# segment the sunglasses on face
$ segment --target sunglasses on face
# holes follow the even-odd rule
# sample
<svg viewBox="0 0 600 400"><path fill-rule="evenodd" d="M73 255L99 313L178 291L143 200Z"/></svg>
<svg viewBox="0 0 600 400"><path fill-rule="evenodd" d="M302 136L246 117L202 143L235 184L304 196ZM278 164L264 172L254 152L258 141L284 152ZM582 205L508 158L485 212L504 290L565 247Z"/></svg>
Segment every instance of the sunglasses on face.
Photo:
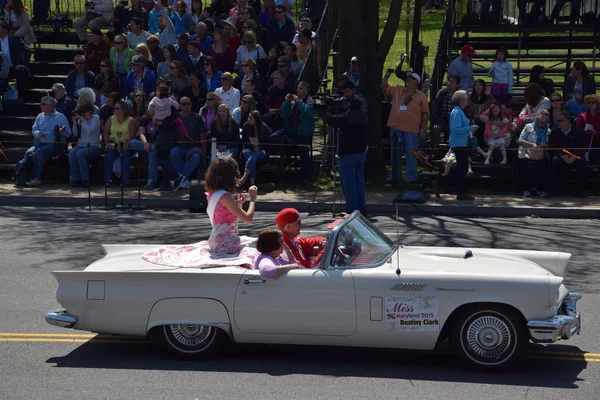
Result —
<svg viewBox="0 0 600 400"><path fill-rule="evenodd" d="M107 67L109 66L105 64L101 64L100 67L102 68Z"/></svg>
<svg viewBox="0 0 600 400"><path fill-rule="evenodd" d="M209 98L209 99L206 100L208 101L213 101L217 100L213 98Z"/></svg>
<svg viewBox="0 0 600 400"><path fill-rule="evenodd" d="M121 41L115 41L114 43L117 45L123 44L125 42Z"/></svg>
<svg viewBox="0 0 600 400"><path fill-rule="evenodd" d="M141 53L141 50L137 49L136 48L135 53Z"/></svg>
<svg viewBox="0 0 600 400"><path fill-rule="evenodd" d="M132 63L131 66L134 67L140 66L141 64Z"/></svg>
<svg viewBox="0 0 600 400"><path fill-rule="evenodd" d="M248 64L243 64L240 66L244 67L248 67Z"/></svg>
<svg viewBox="0 0 600 400"><path fill-rule="evenodd" d="M590 105L595 105L598 103L594 102L591 101L586 104Z"/></svg>
<svg viewBox="0 0 600 400"><path fill-rule="evenodd" d="M141 98L144 96L140 94L136 94L136 95L133 96L137 98Z"/></svg>
<svg viewBox="0 0 600 400"><path fill-rule="evenodd" d="M563 101L560 99L551 99L552 104L553 103Z"/></svg>
<svg viewBox="0 0 600 400"><path fill-rule="evenodd" d="M276 11L275 14L283 14L283 12L281 11Z"/></svg>
<svg viewBox="0 0 600 400"><path fill-rule="evenodd" d="M211 64L209 63L204 63L204 66L211 66Z"/></svg>
<svg viewBox="0 0 600 400"><path fill-rule="evenodd" d="M169 69L176 69L178 68L174 66L170 66Z"/></svg>

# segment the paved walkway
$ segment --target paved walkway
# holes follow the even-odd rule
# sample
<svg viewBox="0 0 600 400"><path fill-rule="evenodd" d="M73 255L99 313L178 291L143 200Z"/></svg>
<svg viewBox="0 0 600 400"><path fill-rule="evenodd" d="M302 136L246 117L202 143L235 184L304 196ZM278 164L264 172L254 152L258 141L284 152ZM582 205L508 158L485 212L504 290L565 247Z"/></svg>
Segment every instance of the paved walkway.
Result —
<svg viewBox="0 0 600 400"><path fill-rule="evenodd" d="M525 199L516 196L496 195L478 195L473 203L456 201L454 196L443 195L440 199L432 197L424 204L400 203L398 209L400 213L423 213L441 215L480 216L504 216L508 217L533 216L552 218L600 218L600 197L591 197L584 199L565 197L546 199L537 198ZM86 189L78 188L73 189L65 185L44 185L34 188L24 188L16 187L10 183L0 183L0 206L17 206L78 207L86 206L91 202L92 206L104 206L106 202L110 206L121 204L121 189L117 187L108 188L106 201L103 187L92 188L90 199ZM338 191L335 197L333 191L318 191L313 204L314 190L306 187L274 191L267 193L259 193L257 208L263 211L274 211L286 207L295 207L302 211L323 212L333 212L335 199L335 212L345 211L342 193ZM186 209L190 207L188 189L174 192L141 191L139 201L137 188L124 188L123 205L135 205L140 204L151 208ZM377 192L367 190L368 209L372 213L392 214L396 211L393 201L398 192L390 191Z"/></svg>

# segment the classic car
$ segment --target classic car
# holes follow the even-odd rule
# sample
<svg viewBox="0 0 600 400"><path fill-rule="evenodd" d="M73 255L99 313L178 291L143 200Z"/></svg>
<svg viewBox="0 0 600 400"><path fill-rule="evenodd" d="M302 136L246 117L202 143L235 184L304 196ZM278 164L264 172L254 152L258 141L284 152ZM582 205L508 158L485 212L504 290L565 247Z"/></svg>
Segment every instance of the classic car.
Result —
<svg viewBox="0 0 600 400"><path fill-rule="evenodd" d="M255 270L231 266L206 265L199 268L178 268L148 263L142 259L141 254L157 245L104 245L106 256L80 271L59 271L53 273L58 282L56 298L63 308L46 313L46 321L55 326L102 333L139 336L156 335L167 349L177 355L188 357L212 357L230 343L253 343L337 346L432 350L442 343L449 344L468 365L483 369L506 368L521 359L530 342L552 343L580 333L581 321L575 305L582 295L567 290L563 283L571 255L567 253L474 248L408 247L397 245L356 211L330 231L321 268L293 270L276 279L266 279Z"/></svg>

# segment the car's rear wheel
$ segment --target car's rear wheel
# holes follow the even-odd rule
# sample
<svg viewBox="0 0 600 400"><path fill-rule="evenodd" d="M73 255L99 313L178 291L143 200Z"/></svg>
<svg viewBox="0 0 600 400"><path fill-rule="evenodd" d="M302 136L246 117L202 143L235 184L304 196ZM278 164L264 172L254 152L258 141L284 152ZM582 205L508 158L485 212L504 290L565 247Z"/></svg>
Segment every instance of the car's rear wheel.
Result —
<svg viewBox="0 0 600 400"><path fill-rule="evenodd" d="M452 342L458 355L469 365L478 369L505 369L523 357L528 341L527 332L521 316L512 309L499 305L476 305L468 307L460 312L453 329Z"/></svg>
<svg viewBox="0 0 600 400"><path fill-rule="evenodd" d="M180 357L187 358L202 358L214 356L221 352L226 343L226 333L220 328L208 325L179 324L177 325L166 325L159 327L158 331L160 340L162 344L169 352Z"/></svg>

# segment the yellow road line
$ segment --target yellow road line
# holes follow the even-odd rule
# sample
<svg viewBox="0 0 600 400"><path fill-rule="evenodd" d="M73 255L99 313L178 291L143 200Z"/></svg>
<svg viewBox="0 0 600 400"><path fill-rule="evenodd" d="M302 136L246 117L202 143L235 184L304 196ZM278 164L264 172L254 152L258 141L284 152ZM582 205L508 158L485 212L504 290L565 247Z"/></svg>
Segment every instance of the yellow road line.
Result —
<svg viewBox="0 0 600 400"><path fill-rule="evenodd" d="M600 363L600 358L588 357L569 357L549 356L545 356L537 355L533 356L531 355L527 355L526 358L535 359L559 360L570 361L582 361L589 362Z"/></svg>
<svg viewBox="0 0 600 400"><path fill-rule="evenodd" d="M152 340L114 340L96 339L92 338L88 339L83 339L71 338L73 339L61 338L50 339L42 338L0 338L0 342L42 342L65 343L88 343L86 342L95 343L152 343Z"/></svg>
<svg viewBox="0 0 600 400"><path fill-rule="evenodd" d="M582 356L582 355L594 357L600 357L600 354L596 353L590 353L582 351L583 352L572 352L552 351L534 351L527 354L539 354L546 355L544 354L553 355L561 355L578 356Z"/></svg>
<svg viewBox="0 0 600 400"><path fill-rule="evenodd" d="M47 333L49 334L43 333L0 333L0 338L5 337L90 337L88 338L97 337L103 337L107 338L111 337L118 338L127 338L133 336L119 335L112 335L92 334L88 334L84 333L80 334L55 334Z"/></svg>

